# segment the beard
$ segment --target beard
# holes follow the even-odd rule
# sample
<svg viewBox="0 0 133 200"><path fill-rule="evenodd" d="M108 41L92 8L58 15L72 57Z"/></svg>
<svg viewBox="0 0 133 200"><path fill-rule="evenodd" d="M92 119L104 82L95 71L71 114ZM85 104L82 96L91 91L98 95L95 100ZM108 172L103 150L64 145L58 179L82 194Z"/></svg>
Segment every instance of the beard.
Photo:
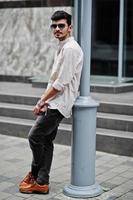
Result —
<svg viewBox="0 0 133 200"><path fill-rule="evenodd" d="M54 33L55 37L58 37L62 35L62 33L58 31L59 32L56 32Z"/></svg>

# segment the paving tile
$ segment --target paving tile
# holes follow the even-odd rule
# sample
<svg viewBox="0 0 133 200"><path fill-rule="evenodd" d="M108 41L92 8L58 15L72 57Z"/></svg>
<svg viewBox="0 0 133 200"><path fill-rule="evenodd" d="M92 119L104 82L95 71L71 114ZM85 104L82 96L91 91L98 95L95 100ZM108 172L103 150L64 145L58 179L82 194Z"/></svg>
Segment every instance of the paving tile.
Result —
<svg viewBox="0 0 133 200"><path fill-rule="evenodd" d="M3 192L0 192L0 200L4 200L7 199L12 196L11 194Z"/></svg>
<svg viewBox="0 0 133 200"><path fill-rule="evenodd" d="M116 197L115 194L110 194L112 193L106 194L108 193L103 193L103 194L97 197L96 196L96 200L113 200L117 199L117 195Z"/></svg>
<svg viewBox="0 0 133 200"><path fill-rule="evenodd" d="M133 167L133 159L129 160L126 160L128 161L121 163L124 165L130 166Z"/></svg>
<svg viewBox="0 0 133 200"><path fill-rule="evenodd" d="M110 167L106 167L105 165L103 166L96 167L96 175L97 175L103 174L107 172L112 168Z"/></svg>
<svg viewBox="0 0 133 200"><path fill-rule="evenodd" d="M131 191L133 187L133 181L130 180L128 181L127 182L120 185L112 190L112 192L114 192L117 196L118 197L122 196L127 193Z"/></svg>
<svg viewBox="0 0 133 200"><path fill-rule="evenodd" d="M6 199L9 200L24 200L24 198L20 197L18 197L13 195L8 198Z"/></svg>
<svg viewBox="0 0 133 200"><path fill-rule="evenodd" d="M133 200L133 193L129 192L127 193L121 197L116 200Z"/></svg>
<svg viewBox="0 0 133 200"><path fill-rule="evenodd" d="M5 145L0 143L0 150L3 150L9 148ZM3 143L3 142L2 141L2 143Z"/></svg>
<svg viewBox="0 0 133 200"><path fill-rule="evenodd" d="M36 197L32 197L34 196L27 198L27 200L37 200ZM43 198L44 200L46 199L44 198Z"/></svg>
<svg viewBox="0 0 133 200"><path fill-rule="evenodd" d="M120 174L121 177L124 177L128 179L129 177L129 179L133 178L133 171L129 170L127 171L126 171Z"/></svg>
<svg viewBox="0 0 133 200"><path fill-rule="evenodd" d="M61 199L68 200L78 200L76 199L84 200L84 198L74 198L66 196L62 193L60 194L56 196L55 195L55 200L63 200ZM88 198L86 199L95 200L95 198L94 198ZM51 198L51 200L52 200L52 199Z"/></svg>
<svg viewBox="0 0 133 200"><path fill-rule="evenodd" d="M115 172L113 173L109 171L110 172L107 172L97 176L96 179L99 180L97 181L101 183L106 181L112 178L117 176L118 174Z"/></svg>
<svg viewBox="0 0 133 200"><path fill-rule="evenodd" d="M9 178L5 176L1 175L0 176L0 183L4 181L10 180L9 179Z"/></svg>
<svg viewBox="0 0 133 200"><path fill-rule="evenodd" d="M103 190L110 190L118 186L119 185L114 184L110 182L104 182L100 185L103 187Z"/></svg>
<svg viewBox="0 0 133 200"><path fill-rule="evenodd" d="M66 196L62 193L64 186L70 183L71 165L71 148L67 146L61 145L55 145L54 158L51 171L50 188L50 192L48 195L30 194L25 194L19 193L18 189L18 185L21 180L25 175L29 171L32 157L30 148L29 148L27 140L22 138L15 138L13 137L0 135L0 146L2 145L1 140L3 139L6 144L0 150L0 158L2 158L2 162L0 162L0 199L23 200L27 199L32 200L36 199L37 200L48 200L46 199L55 200L73 200L76 198L71 198ZM132 189L133 181L133 168L132 170L133 162L133 158L129 157L116 155L100 152L96 152L96 179L106 191L101 195L97 197L93 198L87 198L93 200L114 200L119 198L119 200L131 200L133 192L133 187Z"/></svg>
<svg viewBox="0 0 133 200"><path fill-rule="evenodd" d="M6 189L12 186L14 186L14 184L6 181L2 182L0 184L0 193L2 190L2 192Z"/></svg>
<svg viewBox="0 0 133 200"><path fill-rule="evenodd" d="M70 178L69 176L63 176L63 174L60 176L58 176L54 177L54 181L58 182L59 183L65 182L63 183L68 182L69 182ZM67 175L67 174L66 173L66 175Z"/></svg>
<svg viewBox="0 0 133 200"><path fill-rule="evenodd" d="M37 199L35 200L46 200L53 199L57 194L52 191L50 193L46 195L40 194L37 195L37 194L32 195Z"/></svg>
<svg viewBox="0 0 133 200"><path fill-rule="evenodd" d="M96 160L96 167L100 167L104 166L107 162L106 160L102 160L98 159L100 160Z"/></svg>
<svg viewBox="0 0 133 200"><path fill-rule="evenodd" d="M20 159L13 158L5 160L14 164L18 163L19 162L23 160Z"/></svg>
<svg viewBox="0 0 133 200"><path fill-rule="evenodd" d="M97 167L96 170L96 174L97 176L103 174L105 171L106 170L100 167Z"/></svg>
<svg viewBox="0 0 133 200"><path fill-rule="evenodd" d="M117 176L115 177L114 177L108 181L110 182L108 183L115 184L117 186L122 184L123 183L128 181L128 179L123 177Z"/></svg>
<svg viewBox="0 0 133 200"><path fill-rule="evenodd" d="M118 173L119 174L124 172L130 169L130 166L122 165L120 165L116 167L109 171L113 173L114 172Z"/></svg>
<svg viewBox="0 0 133 200"><path fill-rule="evenodd" d="M29 200L37 200L36 195L35 197L33 196L26 199ZM42 195L42 199L46 200L48 198L44 198L47 196Z"/></svg>
<svg viewBox="0 0 133 200"><path fill-rule="evenodd" d="M102 155L96 154L96 158L98 161L101 157L102 159Z"/></svg>
<svg viewBox="0 0 133 200"><path fill-rule="evenodd" d="M15 193L19 192L18 186L16 185L12 185L14 186L7 187L7 188L3 190L3 192L11 194L15 194Z"/></svg>
<svg viewBox="0 0 133 200"><path fill-rule="evenodd" d="M32 197L33 197L33 194L26 194L18 192L13 194L17 197L21 197L25 199Z"/></svg>
<svg viewBox="0 0 133 200"><path fill-rule="evenodd" d="M15 145L15 146L23 149L24 148L29 148L29 144L27 139L27 143L26 141L20 142L16 144Z"/></svg>
<svg viewBox="0 0 133 200"><path fill-rule="evenodd" d="M55 170L52 170L51 173L51 177L61 176L65 176L67 173L67 172L71 171L68 169L68 166L63 166Z"/></svg>
<svg viewBox="0 0 133 200"><path fill-rule="evenodd" d="M21 177L17 176L16 177L10 178L9 177L8 182L15 183L13 184L18 183L21 181Z"/></svg>

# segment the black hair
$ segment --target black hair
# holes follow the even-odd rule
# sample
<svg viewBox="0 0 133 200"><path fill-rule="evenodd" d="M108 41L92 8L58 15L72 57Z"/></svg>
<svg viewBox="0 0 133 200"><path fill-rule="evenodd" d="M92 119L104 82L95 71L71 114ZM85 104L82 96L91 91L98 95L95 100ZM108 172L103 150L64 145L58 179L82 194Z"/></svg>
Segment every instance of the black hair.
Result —
<svg viewBox="0 0 133 200"><path fill-rule="evenodd" d="M62 10L61 11L57 11L52 15L51 20L54 21L61 20L62 19L66 19L68 26L72 25L71 24L71 15L66 12Z"/></svg>

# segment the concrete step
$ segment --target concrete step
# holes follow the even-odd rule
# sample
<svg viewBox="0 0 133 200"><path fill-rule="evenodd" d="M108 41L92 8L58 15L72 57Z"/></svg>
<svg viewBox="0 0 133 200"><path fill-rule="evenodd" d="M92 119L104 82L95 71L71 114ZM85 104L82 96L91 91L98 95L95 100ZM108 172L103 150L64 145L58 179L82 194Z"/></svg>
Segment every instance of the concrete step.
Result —
<svg viewBox="0 0 133 200"><path fill-rule="evenodd" d="M133 83L123 83L117 84L119 83L113 84L108 85L107 83L101 84L91 83L90 88L91 92L106 93L110 93L115 94L131 91L133 91ZM47 84L47 80L46 79L45 81L43 76L43 80L41 76L40 81L38 77L36 80L36 78L32 80L32 86L36 88L46 88Z"/></svg>
<svg viewBox="0 0 133 200"><path fill-rule="evenodd" d="M129 103L111 102L102 101L101 100L100 105L98 108L98 112L112 113L119 114L129 115L133 115L133 104ZM0 93L0 102L5 103L20 104L31 105L35 105L38 100L40 96L38 95L24 95L12 94Z"/></svg>
<svg viewBox="0 0 133 200"><path fill-rule="evenodd" d="M39 98L39 96L31 95L25 95L15 94L11 93L13 94L4 93L0 93L0 102L7 103L20 104L31 105L35 105Z"/></svg>
<svg viewBox="0 0 133 200"><path fill-rule="evenodd" d="M34 120L24 119L20 118L16 118L10 117L0 116L0 134L3 134L13 136L21 137L26 138L28 137L28 133L33 124L34 124ZM58 131L58 133L57 137L55 141L57 143L66 145L70 145L71 141L71 132L72 126L67 124L60 124Z"/></svg>
<svg viewBox="0 0 133 200"><path fill-rule="evenodd" d="M132 116L124 115L115 114L105 113L97 113L97 127L100 128L111 129L115 130L119 130L133 132L133 118Z"/></svg>
<svg viewBox="0 0 133 200"><path fill-rule="evenodd" d="M0 103L0 115L3 116L12 117L17 118L30 119L32 120L36 118L32 111L33 109L33 104L32 106L30 105L19 104L7 103Z"/></svg>
<svg viewBox="0 0 133 200"><path fill-rule="evenodd" d="M106 93L110 94L109 93L115 94L122 93L126 92L124 93L131 91L133 91L133 84L131 83L123 83L121 84L112 85L102 84L91 84L91 92Z"/></svg>
<svg viewBox="0 0 133 200"><path fill-rule="evenodd" d="M97 150L106 152L111 153L122 155L133 156L133 134L132 132L128 132L108 129L102 129L98 128L97 131L96 144L96 148Z"/></svg>
<svg viewBox="0 0 133 200"><path fill-rule="evenodd" d="M97 112L97 128L102 128L106 129L119 130L133 132L133 116L129 115L123 115L108 113L103 113ZM72 124L72 118L68 118L70 119L63 119L63 123L70 124Z"/></svg>
<svg viewBox="0 0 133 200"><path fill-rule="evenodd" d="M100 128L112 129L116 130L131 131L132 133L133 129L133 117L130 115L123 115L107 113L102 113L98 112L97 115L97 127ZM4 103L0 103L0 114L1 116L12 117L17 118L28 119L32 120L36 118L33 114L32 110L33 108L33 106L20 104L14 104ZM72 123L72 119L70 118L68 119L63 119L63 123L67 124L71 124Z"/></svg>
<svg viewBox="0 0 133 200"><path fill-rule="evenodd" d="M97 131L97 137L96 144L97 150L112 153L123 155L133 156L133 134L130 132L118 131L103 129L98 128ZM27 120L19 118L13 118L0 116L0 126L1 128L0 133L3 134L14 136L27 138L28 137L28 133L30 129L34 122L33 120ZM71 143L72 126L68 124L61 124L59 127L59 129L55 142L56 143L68 145L72 144Z"/></svg>
<svg viewBox="0 0 133 200"><path fill-rule="evenodd" d="M100 106L98 108L98 112L113 113L125 115L133 115L133 104L130 103L110 102L101 101L100 104Z"/></svg>

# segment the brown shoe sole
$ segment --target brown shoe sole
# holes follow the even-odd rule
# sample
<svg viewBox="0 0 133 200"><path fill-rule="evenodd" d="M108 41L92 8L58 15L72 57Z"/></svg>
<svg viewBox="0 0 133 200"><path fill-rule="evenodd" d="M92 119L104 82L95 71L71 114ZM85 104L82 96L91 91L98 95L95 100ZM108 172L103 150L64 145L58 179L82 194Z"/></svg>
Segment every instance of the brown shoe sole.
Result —
<svg viewBox="0 0 133 200"><path fill-rule="evenodd" d="M21 193L32 194L32 193L43 194L48 194L49 193L49 189L46 191L34 189L30 189L32 190L23 188L20 187L19 190Z"/></svg>
<svg viewBox="0 0 133 200"><path fill-rule="evenodd" d="M31 190L33 191L28 190L28 191L20 189L18 190L22 193L29 194L49 194L49 190L45 192L46 191L39 191L33 190L35 191Z"/></svg>

